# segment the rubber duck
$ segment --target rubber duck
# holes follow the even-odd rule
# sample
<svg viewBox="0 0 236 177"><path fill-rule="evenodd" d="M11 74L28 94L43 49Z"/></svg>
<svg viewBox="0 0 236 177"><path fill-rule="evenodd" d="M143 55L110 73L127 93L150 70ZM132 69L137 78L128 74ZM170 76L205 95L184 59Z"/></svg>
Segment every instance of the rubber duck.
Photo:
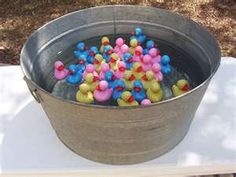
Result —
<svg viewBox="0 0 236 177"><path fill-rule="evenodd" d="M98 77L98 74L95 70L95 68L93 64L89 64L87 65L86 66L85 71L84 71L82 75L83 75L83 79L85 79L85 77L88 73L92 73L94 76Z"/></svg>
<svg viewBox="0 0 236 177"><path fill-rule="evenodd" d="M68 67L69 71L69 74L66 79L66 82L70 84L75 85L79 84L82 80L82 72L79 70L78 65L74 64L72 64Z"/></svg>
<svg viewBox="0 0 236 177"><path fill-rule="evenodd" d="M111 97L113 92L112 88L109 88L108 82L104 80L102 80L102 82L101 80L94 91L94 97L97 102L104 102L108 101Z"/></svg>
<svg viewBox="0 0 236 177"><path fill-rule="evenodd" d="M149 51L150 49L155 47L155 42L152 40L148 40L146 43L146 47L143 51L143 54L149 54Z"/></svg>
<svg viewBox="0 0 236 177"><path fill-rule="evenodd" d="M143 56L142 61L142 67L144 71L152 70L151 69L152 65L152 59L150 55L147 54Z"/></svg>
<svg viewBox="0 0 236 177"><path fill-rule="evenodd" d="M104 64L104 60L102 55L100 54L96 54L98 55L95 55L94 62L94 66L97 73L98 71L98 74L101 70L101 66L103 62Z"/></svg>
<svg viewBox="0 0 236 177"><path fill-rule="evenodd" d="M157 82L152 82L151 86L147 91L147 98L152 102L157 102L162 100L163 96L163 92L161 88L159 83Z"/></svg>
<svg viewBox="0 0 236 177"><path fill-rule="evenodd" d="M134 63L132 58L132 54L131 54L127 52L127 54L126 52L123 56L123 61L125 62L126 66L127 69L131 69L133 65L133 63Z"/></svg>
<svg viewBox="0 0 236 177"><path fill-rule="evenodd" d="M110 69L109 71L105 72L105 79L108 83L110 88L113 88L114 86L114 82L116 79L116 78L114 74Z"/></svg>
<svg viewBox="0 0 236 177"><path fill-rule="evenodd" d="M118 54L121 59L122 59L124 54L129 52L129 48L128 45L124 44L121 46L121 52L122 53Z"/></svg>
<svg viewBox="0 0 236 177"><path fill-rule="evenodd" d="M117 38L116 40L116 44L114 48L114 52L118 54L120 58L121 58L123 54L122 55L121 47L124 43L124 42L123 38Z"/></svg>
<svg viewBox="0 0 236 177"><path fill-rule="evenodd" d="M170 62L170 57L167 55L163 55L161 58L161 63L160 61L161 68L161 72L164 74L169 74L171 71L171 65L169 64Z"/></svg>
<svg viewBox="0 0 236 177"><path fill-rule="evenodd" d="M155 48L151 48L149 51L149 55L150 55L152 59L152 63L154 64L155 63L159 63L161 60L160 51L159 50Z"/></svg>
<svg viewBox="0 0 236 177"><path fill-rule="evenodd" d="M141 62L141 60L143 57L143 48L141 46L137 46L135 49L135 51L133 55L133 61L136 62Z"/></svg>
<svg viewBox="0 0 236 177"><path fill-rule="evenodd" d="M145 99L141 101L141 105L145 105L144 106L152 104L150 103L152 102L148 99Z"/></svg>
<svg viewBox="0 0 236 177"><path fill-rule="evenodd" d="M92 46L89 51L88 58L87 56L87 61L88 63L93 64L95 55L99 53L98 48L96 46Z"/></svg>
<svg viewBox="0 0 236 177"><path fill-rule="evenodd" d="M124 73L122 81L123 80L124 81L126 88L126 90L132 90L133 86L133 83L136 78L135 77L132 71L130 70L126 70Z"/></svg>
<svg viewBox="0 0 236 177"><path fill-rule="evenodd" d="M86 59L88 55L88 50L86 46L85 48L85 43L83 42L79 42L76 46L76 51L75 49L74 54L75 58L80 58L80 55L85 55Z"/></svg>
<svg viewBox="0 0 236 177"><path fill-rule="evenodd" d="M136 27L138 28L135 28L135 30L131 32L131 36L132 35L130 39L132 40L134 37L139 43L140 44L144 43L146 39L146 35L144 35L142 29L140 27Z"/></svg>
<svg viewBox="0 0 236 177"><path fill-rule="evenodd" d="M109 62L110 67L113 71L117 71L118 67L118 63L120 59L119 58L118 54L114 53L113 53L110 55Z"/></svg>
<svg viewBox="0 0 236 177"><path fill-rule="evenodd" d="M105 73L110 70L110 67L108 63L102 63L101 68L101 70L99 74L99 79L101 80L105 79Z"/></svg>
<svg viewBox="0 0 236 177"><path fill-rule="evenodd" d="M161 72L161 67L159 63L154 63L152 66L152 71L154 72L156 80L158 81L162 81L163 79L163 74Z"/></svg>
<svg viewBox="0 0 236 177"><path fill-rule="evenodd" d="M146 93L143 86L141 81L137 80L135 82L134 80L133 87L133 88L131 92L135 99L136 100L139 102L140 102L144 99L146 98Z"/></svg>
<svg viewBox="0 0 236 177"><path fill-rule="evenodd" d="M141 80L141 79L145 73L144 72L142 65L140 62L135 62L133 66L132 71L134 75L137 80Z"/></svg>
<svg viewBox="0 0 236 177"><path fill-rule="evenodd" d="M88 73L85 77L84 83L85 83L90 87L90 91L92 91L93 92L97 86L99 82L99 78L95 76L91 73Z"/></svg>
<svg viewBox="0 0 236 177"><path fill-rule="evenodd" d="M123 76L126 70L126 66L125 62L121 61L119 61L117 67L118 65L118 68L116 72L115 71L115 76L119 79L121 79Z"/></svg>
<svg viewBox="0 0 236 177"><path fill-rule="evenodd" d="M178 80L175 86L174 84L172 87L172 91L175 97L185 93L189 91L190 90L190 86L187 80L184 79Z"/></svg>
<svg viewBox="0 0 236 177"><path fill-rule="evenodd" d="M125 84L123 80L118 79L116 80L115 81L113 86L113 90L112 99L115 100L116 100L121 97L121 95L125 90Z"/></svg>
<svg viewBox="0 0 236 177"><path fill-rule="evenodd" d="M86 59L87 61L86 55L83 54L81 55L80 56L77 60L77 63L79 70L83 73L85 70L87 62Z"/></svg>
<svg viewBox="0 0 236 177"><path fill-rule="evenodd" d="M133 55L135 51L135 49L138 45L138 43L137 39L134 38L130 40L130 46L129 53L131 53Z"/></svg>
<svg viewBox="0 0 236 177"><path fill-rule="evenodd" d="M79 88L79 89L76 94L76 100L82 103L85 103L90 104L94 102L93 94L90 90L89 86L86 84L84 83L80 85Z"/></svg>
<svg viewBox="0 0 236 177"><path fill-rule="evenodd" d="M121 98L118 98L117 100L117 104L120 106L138 106L139 104L134 98L134 97L131 92L127 91L125 91L121 94Z"/></svg>
<svg viewBox="0 0 236 177"><path fill-rule="evenodd" d="M151 71L147 71L143 77L142 76L142 81L144 89L146 90L151 87L152 82L155 81L156 81L154 73Z"/></svg>
<svg viewBox="0 0 236 177"><path fill-rule="evenodd" d="M113 52L113 48L109 45L105 45L107 46L104 46L104 50L102 51L104 51L102 57L103 55L103 57L108 64L110 57L110 56Z"/></svg>
<svg viewBox="0 0 236 177"><path fill-rule="evenodd" d="M102 44L99 51L101 52L99 53L103 53L104 51L104 46L110 45L110 41L108 37L104 36L103 38L102 36L101 42Z"/></svg>
<svg viewBox="0 0 236 177"><path fill-rule="evenodd" d="M68 74L69 73L68 69L65 68L63 63L60 61L56 61L54 64L54 78L58 79L56 80L61 80L65 78L66 78L66 77Z"/></svg>

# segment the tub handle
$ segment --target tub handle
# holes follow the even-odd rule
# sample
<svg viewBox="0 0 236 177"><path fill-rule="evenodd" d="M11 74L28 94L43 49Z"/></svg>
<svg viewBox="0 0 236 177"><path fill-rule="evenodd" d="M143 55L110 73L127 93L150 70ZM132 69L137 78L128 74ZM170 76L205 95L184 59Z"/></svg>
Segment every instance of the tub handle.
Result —
<svg viewBox="0 0 236 177"><path fill-rule="evenodd" d="M37 90L33 83L25 76L23 78L27 84L28 87L31 94L38 103L40 103L39 95L37 94Z"/></svg>

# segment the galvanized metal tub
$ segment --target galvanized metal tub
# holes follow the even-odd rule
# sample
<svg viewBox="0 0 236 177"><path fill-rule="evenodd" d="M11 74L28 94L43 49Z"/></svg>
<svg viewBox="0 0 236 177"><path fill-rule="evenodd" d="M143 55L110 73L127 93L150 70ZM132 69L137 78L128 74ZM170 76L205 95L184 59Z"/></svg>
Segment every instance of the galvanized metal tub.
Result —
<svg viewBox="0 0 236 177"><path fill-rule="evenodd" d="M182 140L188 130L195 113L212 77L216 71L220 63L220 51L217 43L213 37L199 25L192 21L183 17L165 10L150 7L119 5L117 6L105 6L92 8L79 11L68 14L50 22L33 33L23 47L21 54L21 65L25 75L25 79L32 94L35 98L41 104L58 136L66 146L76 153L86 158L103 163L116 164L130 164L142 162L152 159L163 154L171 149ZM52 77L53 69L53 64L57 58L53 58L58 52L64 50L79 41L101 36L106 35L128 34L135 26L140 26L148 36L156 37L161 41L166 41L163 50L175 54L175 51L179 51L173 64L183 69L199 85L187 93L181 96L148 106L130 107L126 108L111 106L89 105L60 98L52 95L51 92L55 83ZM190 54L190 58L182 57L181 52ZM68 62L67 57L64 62Z"/></svg>

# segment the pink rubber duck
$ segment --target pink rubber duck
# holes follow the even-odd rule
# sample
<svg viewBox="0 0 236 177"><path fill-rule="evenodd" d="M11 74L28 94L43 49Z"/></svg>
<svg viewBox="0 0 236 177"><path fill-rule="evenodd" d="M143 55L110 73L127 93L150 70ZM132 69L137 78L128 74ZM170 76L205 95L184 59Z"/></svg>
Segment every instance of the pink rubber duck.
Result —
<svg viewBox="0 0 236 177"><path fill-rule="evenodd" d="M105 102L109 100L111 98L113 90L111 89L113 88L109 88L109 85L107 81L103 80L101 81L100 81L98 85L94 91L94 98L95 98L97 102Z"/></svg>
<svg viewBox="0 0 236 177"><path fill-rule="evenodd" d="M105 73L110 70L110 67L108 63L103 63L101 66L101 70L99 74L99 76L100 80L105 79Z"/></svg>
<svg viewBox="0 0 236 177"><path fill-rule="evenodd" d="M133 60L136 62L141 62L141 58L143 57L143 48L141 46L137 46L135 49L134 55L133 56Z"/></svg>
<svg viewBox="0 0 236 177"><path fill-rule="evenodd" d="M115 76L119 79L121 79L122 78L124 73L126 70L126 66L125 62L121 61L118 63L118 69L115 73Z"/></svg>
<svg viewBox="0 0 236 177"><path fill-rule="evenodd" d="M63 63L60 61L56 61L54 64L54 77L59 80L61 80L65 78L69 73L69 70L65 68Z"/></svg>
<svg viewBox="0 0 236 177"><path fill-rule="evenodd" d="M146 71L151 70L152 64L152 59L150 55L147 54L143 56L145 57L142 58L142 66L144 71Z"/></svg>
<svg viewBox="0 0 236 177"><path fill-rule="evenodd" d="M88 73L92 73L94 75L92 76L98 77L98 74L95 70L95 68L93 64L90 64L86 65L86 66L85 70L82 75L84 80L85 78L85 77Z"/></svg>
<svg viewBox="0 0 236 177"><path fill-rule="evenodd" d="M159 63L154 63L152 66L152 71L154 72L156 79L156 80L161 81L163 80L163 74L161 72L161 67Z"/></svg>
<svg viewBox="0 0 236 177"><path fill-rule="evenodd" d="M114 48L114 52L118 54L119 56L122 55L121 48L121 47L124 43L124 40L121 38L117 38L116 41L116 46Z"/></svg>
<svg viewBox="0 0 236 177"><path fill-rule="evenodd" d="M151 103L152 102L148 99L144 99L141 101L141 105L150 105Z"/></svg>
<svg viewBox="0 0 236 177"><path fill-rule="evenodd" d="M128 45L124 44L121 46L121 52L119 56L121 59L125 53L129 52L129 49Z"/></svg>
<svg viewBox="0 0 236 177"><path fill-rule="evenodd" d="M151 48L149 51L149 55L150 55L152 59L152 63L154 64L155 63L159 63L161 60L160 51L159 50L155 48Z"/></svg>

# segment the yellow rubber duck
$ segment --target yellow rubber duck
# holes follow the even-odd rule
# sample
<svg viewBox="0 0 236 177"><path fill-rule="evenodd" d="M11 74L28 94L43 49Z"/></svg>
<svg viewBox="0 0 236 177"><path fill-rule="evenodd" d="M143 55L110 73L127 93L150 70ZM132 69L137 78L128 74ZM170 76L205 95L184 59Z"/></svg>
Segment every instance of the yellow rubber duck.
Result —
<svg viewBox="0 0 236 177"><path fill-rule="evenodd" d="M132 90L133 86L133 84L135 80L136 79L131 70L126 70L124 73L122 80L125 82L126 90Z"/></svg>
<svg viewBox="0 0 236 177"><path fill-rule="evenodd" d="M152 82L151 86L152 87L148 88L146 95L147 93L147 98L152 102L158 102L162 100L163 98L163 92L161 88L159 83L156 81L157 82Z"/></svg>
<svg viewBox="0 0 236 177"><path fill-rule="evenodd" d="M142 82L145 90L146 90L151 87L152 82L155 82L156 81L155 77L155 73L154 75L153 71L147 71L143 77L142 78Z"/></svg>
<svg viewBox="0 0 236 177"><path fill-rule="evenodd" d="M91 92L92 91L93 92L96 88L99 83L99 78L94 76L92 73L88 73L85 77L85 79L84 83L86 83L89 87Z"/></svg>
<svg viewBox="0 0 236 177"><path fill-rule="evenodd" d="M76 100L83 103L87 103L89 104L94 102L93 94L90 90L89 86L86 84L84 83L80 85L79 88L79 89L76 94Z"/></svg>
<svg viewBox="0 0 236 177"><path fill-rule="evenodd" d="M135 48L138 46L138 42L137 39L131 39L130 42L130 49L129 51L133 56L135 52Z"/></svg>
<svg viewBox="0 0 236 177"><path fill-rule="evenodd" d="M101 52L99 53L103 53L104 46L106 45L110 45L110 41L108 37L104 36L103 38L102 36L101 42L102 44L99 51Z"/></svg>
<svg viewBox="0 0 236 177"><path fill-rule="evenodd" d="M180 79L182 80L178 80L175 86L174 84L172 87L172 91L175 97L185 93L189 91L190 89L190 87L188 81L184 79Z"/></svg>
<svg viewBox="0 0 236 177"><path fill-rule="evenodd" d="M132 71L134 75L137 80L141 80L141 79L144 75L145 74L143 70L142 65L140 62L135 62L133 65Z"/></svg>
<svg viewBox="0 0 236 177"><path fill-rule="evenodd" d="M101 66L104 62L105 63L103 56L100 54L96 54L94 60L94 66L95 70L99 73L101 70Z"/></svg>
<svg viewBox="0 0 236 177"><path fill-rule="evenodd" d="M139 104L134 98L131 93L132 92L126 91L122 93L121 98L118 98L117 101L118 105L121 106L138 106Z"/></svg>
<svg viewBox="0 0 236 177"><path fill-rule="evenodd" d="M109 64L111 69L114 71L117 71L118 67L118 63L120 59L119 58L118 54L114 53L113 52L110 56Z"/></svg>

